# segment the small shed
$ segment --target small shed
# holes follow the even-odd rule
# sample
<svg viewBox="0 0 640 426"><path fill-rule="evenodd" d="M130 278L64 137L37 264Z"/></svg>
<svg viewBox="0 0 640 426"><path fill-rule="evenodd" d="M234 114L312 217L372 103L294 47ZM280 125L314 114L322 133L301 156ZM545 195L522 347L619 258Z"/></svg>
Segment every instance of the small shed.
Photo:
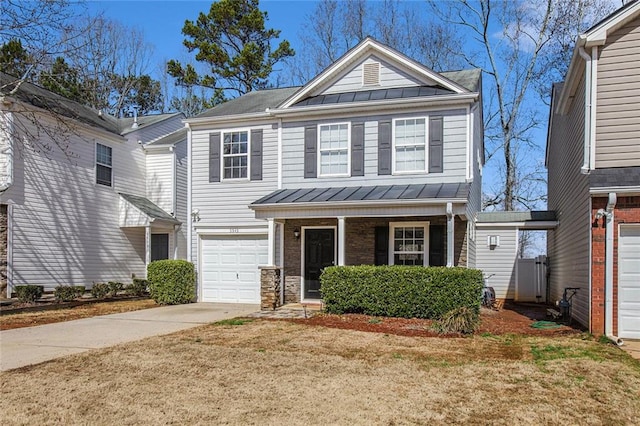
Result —
<svg viewBox="0 0 640 426"><path fill-rule="evenodd" d="M546 287L546 273L542 268L546 268L546 261L542 259L518 259L519 239L520 230L547 230L555 228L558 224L555 211L498 211L494 212L481 212L477 214L475 223L476 233L476 267L482 270L487 280L487 285L494 288L497 299L510 299L518 301L547 301L535 296L546 295L546 290L541 290L542 286Z"/></svg>

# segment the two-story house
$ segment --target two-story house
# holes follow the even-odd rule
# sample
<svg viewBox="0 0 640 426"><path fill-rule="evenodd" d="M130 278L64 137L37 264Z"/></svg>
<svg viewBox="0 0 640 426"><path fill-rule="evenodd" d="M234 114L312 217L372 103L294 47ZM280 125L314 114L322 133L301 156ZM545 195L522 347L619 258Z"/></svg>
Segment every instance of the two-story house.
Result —
<svg viewBox="0 0 640 426"><path fill-rule="evenodd" d="M554 299L559 299L565 287L581 287L573 301L573 316L596 334L604 334L611 337L640 338L640 2L634 0L615 12L578 37L573 56L565 81L554 86L552 100L546 157L549 185L549 208L557 213L558 225L548 239L548 253L550 257L550 285Z"/></svg>
<svg viewBox="0 0 640 426"><path fill-rule="evenodd" d="M0 272L2 291L11 294L14 286L28 284L43 285L48 292L60 285L83 285L89 288L95 282L115 281L130 282L132 276L145 277L147 265L152 259L186 257L186 233L180 224L186 222L186 133L181 114L165 114L135 118L115 118L59 96L33 84L23 83L16 88L16 78L0 73L0 84L8 94L15 87L15 92L0 98Z"/></svg>
<svg viewBox="0 0 640 426"><path fill-rule="evenodd" d="M190 160L189 193L191 246L188 257L198 264L198 298L202 301L260 303L260 266L276 268L282 281L280 303L320 301L319 274L328 265L380 264L475 266L474 216L481 206L481 173L484 157L480 70L470 70L438 73L368 37L304 86L251 92L188 120Z"/></svg>

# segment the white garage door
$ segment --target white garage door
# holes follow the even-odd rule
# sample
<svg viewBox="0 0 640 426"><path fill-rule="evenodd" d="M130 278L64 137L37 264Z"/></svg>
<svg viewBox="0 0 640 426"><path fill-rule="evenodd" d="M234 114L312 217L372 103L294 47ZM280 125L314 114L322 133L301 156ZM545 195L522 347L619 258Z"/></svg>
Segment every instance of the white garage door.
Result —
<svg viewBox="0 0 640 426"><path fill-rule="evenodd" d="M636 225L620 225L619 248L619 259L618 263L619 273L618 281L619 295L619 328L618 333L619 337L635 339L640 339L640 226Z"/></svg>
<svg viewBox="0 0 640 426"><path fill-rule="evenodd" d="M259 266L267 264L268 257L267 250L267 238L259 236L235 236L231 237L201 237L201 262L202 302L244 303L260 303L260 277Z"/></svg>

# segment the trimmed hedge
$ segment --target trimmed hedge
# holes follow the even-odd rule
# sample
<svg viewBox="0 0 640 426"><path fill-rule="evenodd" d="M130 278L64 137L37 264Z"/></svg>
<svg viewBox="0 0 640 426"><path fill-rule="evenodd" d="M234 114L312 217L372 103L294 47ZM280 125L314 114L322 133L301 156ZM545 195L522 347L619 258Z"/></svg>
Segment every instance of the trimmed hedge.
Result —
<svg viewBox="0 0 640 426"><path fill-rule="evenodd" d="M41 297L44 292L44 286L38 285L19 285L15 286L14 290L19 301L25 303L32 303Z"/></svg>
<svg viewBox="0 0 640 426"><path fill-rule="evenodd" d="M93 285L90 291L93 297L97 299L101 299L106 298L110 291L109 285L106 283L93 283Z"/></svg>
<svg viewBox="0 0 640 426"><path fill-rule="evenodd" d="M183 260L160 260L150 263L147 270L147 278L149 282L149 291L152 298L159 304L182 304L192 302L195 298L195 269L193 263Z"/></svg>
<svg viewBox="0 0 640 426"><path fill-rule="evenodd" d="M82 296L86 292L85 286L78 286L60 285L55 288L54 293L54 297L57 302L66 302L71 301Z"/></svg>
<svg viewBox="0 0 640 426"><path fill-rule="evenodd" d="M372 266L335 266L325 268L321 276L321 293L327 312L339 314L346 313L358 313L376 316L439 319L449 312L464 306L475 312L479 312L481 291L483 286L482 272L480 270L456 267Z"/></svg>
<svg viewBox="0 0 640 426"><path fill-rule="evenodd" d="M146 294L148 290L148 284L147 280L138 278L134 278L131 284L125 287L125 290L128 294L140 297Z"/></svg>

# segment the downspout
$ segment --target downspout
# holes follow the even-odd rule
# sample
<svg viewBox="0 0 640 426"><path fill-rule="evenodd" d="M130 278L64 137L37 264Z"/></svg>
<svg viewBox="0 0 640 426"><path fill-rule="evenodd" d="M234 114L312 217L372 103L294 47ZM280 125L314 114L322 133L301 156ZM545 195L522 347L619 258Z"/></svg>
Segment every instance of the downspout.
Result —
<svg viewBox="0 0 640 426"><path fill-rule="evenodd" d="M584 125L584 133L583 164L581 168L581 174L588 174L591 169L590 161L592 137L592 127L591 123L593 115L592 79L592 57L588 55L582 46L580 46L578 51L580 55L585 61L585 102Z"/></svg>
<svg viewBox="0 0 640 426"><path fill-rule="evenodd" d="M596 220L605 217L606 222L605 255L605 333L606 337L619 346L623 346L623 340L613 334L613 281L614 267L613 263L614 259L614 210L617 200L616 193L611 192L608 196L608 201L605 209L599 209L596 214Z"/></svg>
<svg viewBox="0 0 640 426"><path fill-rule="evenodd" d="M13 185L13 165L14 155L13 151L14 127L13 117L12 113L5 114L6 120L7 145L0 153L0 154L6 158L6 170L2 177L1 175L2 180L0 182L0 194ZM6 100L2 101L6 103Z"/></svg>
<svg viewBox="0 0 640 426"><path fill-rule="evenodd" d="M187 260L193 263L192 254L192 249L193 215L194 217L192 206L192 161L191 157L192 151L192 130L188 124L185 124L188 130L187 137Z"/></svg>

